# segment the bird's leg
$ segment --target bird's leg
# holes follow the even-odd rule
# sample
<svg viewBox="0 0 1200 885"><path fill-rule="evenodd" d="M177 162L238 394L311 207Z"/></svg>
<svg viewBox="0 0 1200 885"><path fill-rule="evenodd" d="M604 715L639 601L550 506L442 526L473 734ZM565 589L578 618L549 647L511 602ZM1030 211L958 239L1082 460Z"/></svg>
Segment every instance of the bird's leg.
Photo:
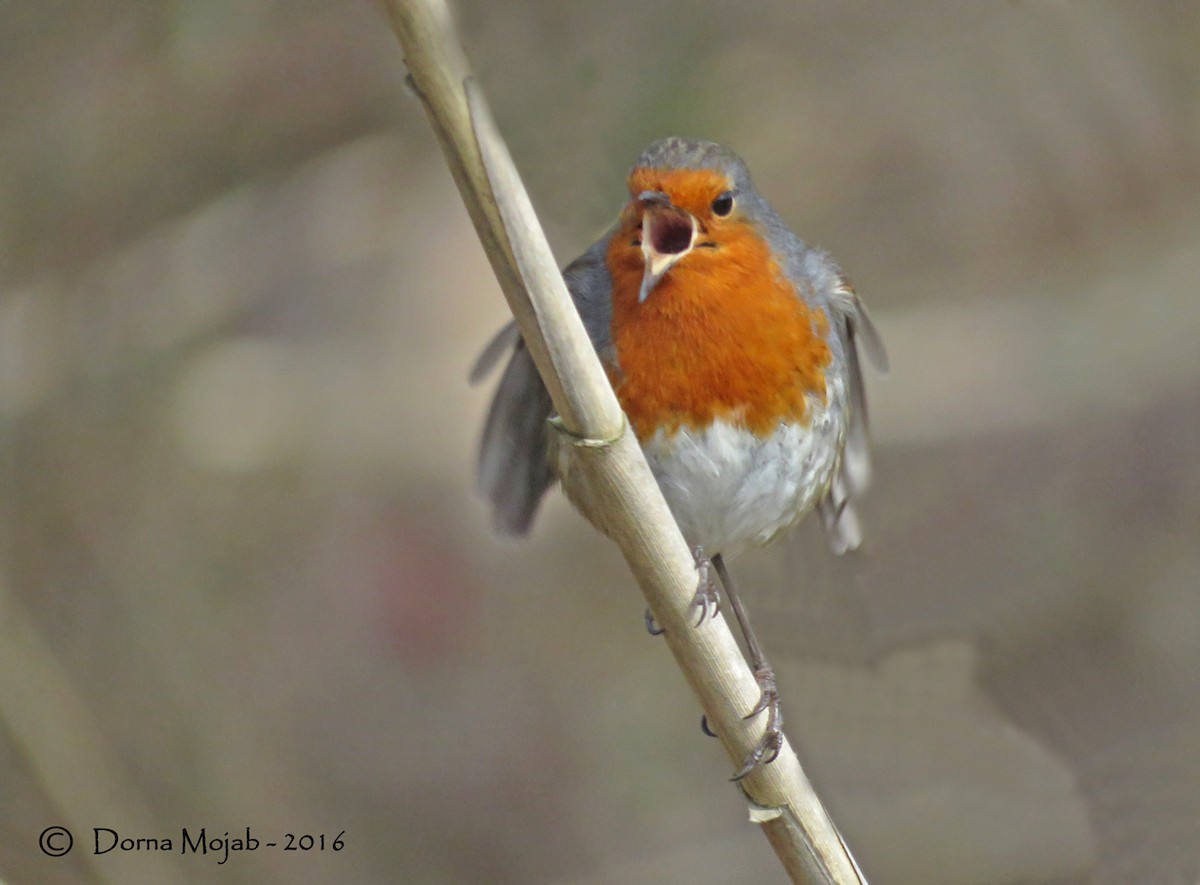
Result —
<svg viewBox="0 0 1200 885"><path fill-rule="evenodd" d="M695 626L699 627L706 618L714 617L720 610L720 595L711 573L711 564L702 547L697 547L692 551L698 577L697 586L691 605L698 609L699 613ZM645 623L647 631L653 636L661 635L665 630L656 623L648 607L645 613Z"/></svg>
<svg viewBox="0 0 1200 885"><path fill-rule="evenodd" d="M769 764L779 755L783 740L783 719L774 671L765 658L721 555L717 553L711 561L720 578L747 645L751 667L760 690L760 697L754 708L743 718L749 720L766 710L768 716L764 733L754 748L746 757L741 768L735 774L731 780L739 781L761 764Z"/></svg>

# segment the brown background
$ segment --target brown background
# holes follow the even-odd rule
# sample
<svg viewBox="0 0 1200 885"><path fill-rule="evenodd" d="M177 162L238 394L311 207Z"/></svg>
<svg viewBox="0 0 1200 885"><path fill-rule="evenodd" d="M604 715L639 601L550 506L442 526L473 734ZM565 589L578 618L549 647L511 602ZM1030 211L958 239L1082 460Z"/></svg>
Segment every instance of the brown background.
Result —
<svg viewBox="0 0 1200 885"><path fill-rule="evenodd" d="M4 882L152 881L171 872L190 882L610 883L783 881L665 649L641 628L642 602L615 550L554 497L527 544L496 541L471 487L473 448L489 389L466 386L466 368L506 311L415 99L404 90L402 58L380 11L365 0L13 1L0 5L0 871ZM781 678L790 734L869 876L878 883L1195 883L1200 876L1200 90L1200 6L1186 2L771 2L531 2L459 2L463 39L563 262L601 231L621 204L625 171L645 142L675 132L732 144L794 229L837 254L872 308L892 354L891 376L871 379L877 459L864 554L834 562L809 524L784 545L734 563ZM339 853L261 851L229 859L91 852L91 826L135 836L218 834L347 833ZM37 851L38 833L54 823L76 828L76 850L58 860Z"/></svg>

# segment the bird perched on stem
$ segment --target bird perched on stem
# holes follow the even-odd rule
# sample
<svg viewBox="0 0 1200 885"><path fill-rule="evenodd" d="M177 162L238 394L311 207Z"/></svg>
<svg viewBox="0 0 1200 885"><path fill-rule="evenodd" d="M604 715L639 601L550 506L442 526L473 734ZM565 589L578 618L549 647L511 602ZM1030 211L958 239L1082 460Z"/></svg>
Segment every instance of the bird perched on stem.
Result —
<svg viewBox="0 0 1200 885"><path fill-rule="evenodd" d="M628 179L629 198L614 227L566 268L563 275L592 341L665 498L698 562L697 625L717 610L719 597L708 570L710 562L720 577L743 632L762 697L745 718L768 712L764 735L735 776L736 780L777 755L782 739L782 719L775 680L729 576L724 560L749 546L766 544L815 508L833 551L840 554L860 546L862 535L854 505L870 474L866 408L858 346L880 371L886 370L884 347L859 298L832 258L796 237L754 187L745 163L727 147L701 140L668 137L650 144L638 159ZM570 475L570 449L549 426L553 403L514 325L510 324L485 349L471 375L477 381L507 352L511 353L485 423L477 479L492 505L496 529L509 535L527 533L542 497L557 478ZM586 500L572 500L588 516Z"/></svg>

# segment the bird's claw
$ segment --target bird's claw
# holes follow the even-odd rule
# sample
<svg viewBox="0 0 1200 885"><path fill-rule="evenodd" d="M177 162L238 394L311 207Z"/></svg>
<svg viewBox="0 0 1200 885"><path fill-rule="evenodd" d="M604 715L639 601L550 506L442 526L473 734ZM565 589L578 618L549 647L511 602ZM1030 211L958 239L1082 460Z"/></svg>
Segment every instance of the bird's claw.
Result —
<svg viewBox="0 0 1200 885"><path fill-rule="evenodd" d="M720 595L719 590L713 578L711 564L702 547L697 547L692 551L698 576L696 591L691 602L692 607L698 609L699 613L694 626L698 627L708 618L716 617L720 609ZM648 633L653 636L659 636L665 632L665 628L659 626L649 608L645 609L645 623Z"/></svg>
<svg viewBox="0 0 1200 885"><path fill-rule="evenodd" d="M783 720L781 707L773 670L765 664L755 672L755 677L760 689L760 697L754 708L743 718L748 721L766 710L768 716L766 726L762 735L757 744L745 758L741 768L732 776L731 781L739 781L760 765L767 765L774 761L781 751L783 740Z"/></svg>
<svg viewBox="0 0 1200 885"><path fill-rule="evenodd" d="M696 547L693 552L698 578L697 586L691 605L699 610L699 615L694 626L699 627L705 619L714 617L720 612L720 594L712 575L711 564L702 547Z"/></svg>

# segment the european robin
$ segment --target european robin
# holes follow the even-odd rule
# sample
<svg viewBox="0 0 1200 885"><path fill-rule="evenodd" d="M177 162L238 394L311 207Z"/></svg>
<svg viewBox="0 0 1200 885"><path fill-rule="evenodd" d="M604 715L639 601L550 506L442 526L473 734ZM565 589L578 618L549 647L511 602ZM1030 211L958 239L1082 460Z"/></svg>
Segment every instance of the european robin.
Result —
<svg viewBox="0 0 1200 885"><path fill-rule="evenodd" d="M719 599L707 572L710 561L719 574L743 630L762 697L747 718L768 710L766 733L735 778L772 759L780 748L782 721L774 678L728 577L724 559L749 546L766 544L815 508L835 554L858 548L862 537L854 503L867 484L870 470L866 407L858 345L880 371L887 369L883 345L858 296L831 256L796 237L753 184L743 161L732 150L708 141L668 137L646 147L628 177L629 198L614 226L564 270L564 278L626 415L681 531L696 553L701 578L696 599L702 621ZM548 487L569 473L569 449L548 426L552 402L514 325L508 326L484 350L471 376L478 381L508 349L511 355L487 417L480 452L477 482L493 506L495 528L506 534L525 534ZM572 494L568 479L566 491L587 517L586 502Z"/></svg>

